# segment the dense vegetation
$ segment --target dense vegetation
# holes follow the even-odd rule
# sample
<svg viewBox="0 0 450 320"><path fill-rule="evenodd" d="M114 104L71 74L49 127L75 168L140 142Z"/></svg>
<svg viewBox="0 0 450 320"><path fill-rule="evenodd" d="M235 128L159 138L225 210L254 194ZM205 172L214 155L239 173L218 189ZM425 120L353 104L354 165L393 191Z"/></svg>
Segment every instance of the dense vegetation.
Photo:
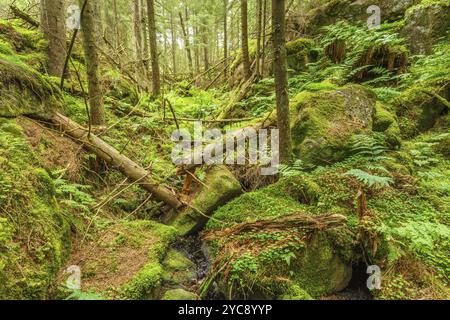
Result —
<svg viewBox="0 0 450 320"><path fill-rule="evenodd" d="M280 11L282 1L190 1L82 1L81 35L72 38L74 30L56 30L45 17L54 16L64 25L66 1L19 1L0 1L0 299L295 299L449 299L450 278L450 37L450 0L365 1L327 0L293 1ZM240 128L280 128L280 138L285 140L277 176L261 176L260 165L205 165L189 169L175 165L170 157L174 146L171 135L179 126L193 132L195 118L221 131ZM146 176L136 180L120 161L109 161L94 142L93 135L145 170ZM369 291L366 287L367 265L381 268L381 287ZM63 114L87 129L76 139L70 129L55 121L55 114ZM366 8L374 3L381 8L381 26L368 29ZM74 265L81 273L81 287L69 285L76 275ZM286 16L285 30L273 26ZM179 207L165 201L164 194L180 203ZM161 195L151 191L154 185L162 188Z"/></svg>

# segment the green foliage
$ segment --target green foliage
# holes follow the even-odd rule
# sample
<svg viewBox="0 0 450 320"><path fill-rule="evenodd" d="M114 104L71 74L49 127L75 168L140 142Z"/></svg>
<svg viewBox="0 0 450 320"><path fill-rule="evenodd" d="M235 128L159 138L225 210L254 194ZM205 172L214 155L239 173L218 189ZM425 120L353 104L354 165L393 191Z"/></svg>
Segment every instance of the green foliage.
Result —
<svg viewBox="0 0 450 320"><path fill-rule="evenodd" d="M349 170L346 174L354 177L366 186L370 188L372 187L377 188L383 188L388 186L393 183L393 182L392 178L388 177L384 177L373 175L359 169L351 169L353 170Z"/></svg>
<svg viewBox="0 0 450 320"><path fill-rule="evenodd" d="M87 191L92 188L91 186L72 183L66 180L62 179L55 179L54 183L56 191L56 195L62 199L60 202L72 209L80 210L80 211L85 213L89 213L90 207L94 205L96 201Z"/></svg>

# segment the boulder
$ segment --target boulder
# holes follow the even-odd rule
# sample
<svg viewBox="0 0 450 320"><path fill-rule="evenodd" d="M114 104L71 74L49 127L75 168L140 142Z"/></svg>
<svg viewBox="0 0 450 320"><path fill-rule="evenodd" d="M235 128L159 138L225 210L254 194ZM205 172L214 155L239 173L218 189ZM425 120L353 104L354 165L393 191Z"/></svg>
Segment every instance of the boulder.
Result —
<svg viewBox="0 0 450 320"><path fill-rule="evenodd" d="M388 111L388 107L381 104L378 101L375 107L375 111L373 117L373 132L383 132L386 138L387 145L392 148L399 148L401 145L401 135L399 126L395 114Z"/></svg>
<svg viewBox="0 0 450 320"><path fill-rule="evenodd" d="M406 39L411 52L414 54L430 54L434 45L438 42L439 39L446 36L450 29L450 2L447 0L424 0L419 4L408 9L405 15L405 25L401 33Z"/></svg>
<svg viewBox="0 0 450 320"><path fill-rule="evenodd" d="M448 102L444 101L450 99L450 89L448 85L448 79L443 78L422 83L416 84L405 91L395 99L393 104L397 115L401 120L399 124L401 131L402 137L412 137L420 133L432 129L444 115L448 114Z"/></svg>
<svg viewBox="0 0 450 320"><path fill-rule="evenodd" d="M180 289L174 289L166 291L162 299L163 300L198 300L198 296L195 294L191 292L189 292L183 289L179 288Z"/></svg>
<svg viewBox="0 0 450 320"><path fill-rule="evenodd" d="M21 61L17 57L8 55L0 54L0 116L5 117L14 117L20 115L32 115L47 118L57 110L61 110L63 103L63 99L62 94L58 87L52 83L49 79Z"/></svg>
<svg viewBox="0 0 450 320"><path fill-rule="evenodd" d="M240 196L219 209L215 215L215 219L209 221L206 228L207 232L222 231L237 226L242 230L241 226L254 223L259 226L257 230L245 231L223 235L211 239L207 242L209 254L213 260L218 258L223 260L215 261L215 267L220 268L220 261L227 261L227 257L232 257L230 264L216 277L217 289L227 297L233 299L288 299L307 300L341 290L347 286L351 276L351 264L340 256L333 241L328 238L324 229L306 235L294 226L286 222L274 228L264 224L266 220L275 221L302 212L308 215L307 211L316 206L322 190L305 174L284 178L272 185ZM351 239L347 239L347 245L351 244Z"/></svg>
<svg viewBox="0 0 450 320"><path fill-rule="evenodd" d="M167 254L163 262L162 262L164 273L164 282L170 285L185 285L191 283L195 283L197 276L195 264L190 260L181 252L172 248Z"/></svg>
<svg viewBox="0 0 450 320"><path fill-rule="evenodd" d="M195 190L189 205L185 211L177 215L171 224L178 229L179 232L184 235L193 233L201 229L207 222L210 216L222 205L226 203L242 193L242 188L239 182L225 166L220 165L210 167L207 169L205 178L203 182L197 186L197 190Z"/></svg>
<svg viewBox="0 0 450 320"><path fill-rule="evenodd" d="M321 27L333 24L339 21L348 21L357 24L365 24L370 15L367 12L368 7L372 5L376 5L380 7L381 13L381 22L389 22L402 19L407 9L412 6L420 2L420 0L402 0L398 1L384 0L330 0L323 5L315 8L308 12L306 19L305 30L304 30L307 35L313 35L317 33Z"/></svg>
<svg viewBox="0 0 450 320"><path fill-rule="evenodd" d="M348 156L352 138L355 134L370 133L372 129L372 117L375 106L376 97L373 92L359 85L347 85L337 89L327 89L314 92L303 91L291 101L291 119L293 147L294 153L305 162L311 164L328 164L340 161Z"/></svg>
<svg viewBox="0 0 450 320"><path fill-rule="evenodd" d="M307 64L316 60L318 55L318 51L314 50L314 41L310 39L304 38L300 38L286 43L288 69L295 71L296 73L300 72L305 71Z"/></svg>

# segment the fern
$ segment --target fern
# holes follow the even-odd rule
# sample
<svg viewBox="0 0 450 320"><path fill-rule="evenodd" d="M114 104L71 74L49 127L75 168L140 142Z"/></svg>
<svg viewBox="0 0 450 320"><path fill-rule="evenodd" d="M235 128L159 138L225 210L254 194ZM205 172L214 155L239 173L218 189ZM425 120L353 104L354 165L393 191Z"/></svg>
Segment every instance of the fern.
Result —
<svg viewBox="0 0 450 320"><path fill-rule="evenodd" d="M393 182L393 179L389 177L385 177L374 175L371 174L366 172L359 169L353 169L346 172L346 175L352 176L362 183L366 186L370 188L375 187L373 188L379 189L390 186Z"/></svg>
<svg viewBox="0 0 450 320"><path fill-rule="evenodd" d="M55 185L56 195L60 198L62 203L73 209L77 209L88 213L90 207L96 203L95 199L89 194L86 192L92 187L83 185L71 183L63 179L55 179Z"/></svg>
<svg viewBox="0 0 450 320"><path fill-rule="evenodd" d="M306 166L305 166L302 161L299 159L294 162L292 166L282 164L278 166L278 171L281 177L289 177L296 176L301 174L306 170L311 168Z"/></svg>

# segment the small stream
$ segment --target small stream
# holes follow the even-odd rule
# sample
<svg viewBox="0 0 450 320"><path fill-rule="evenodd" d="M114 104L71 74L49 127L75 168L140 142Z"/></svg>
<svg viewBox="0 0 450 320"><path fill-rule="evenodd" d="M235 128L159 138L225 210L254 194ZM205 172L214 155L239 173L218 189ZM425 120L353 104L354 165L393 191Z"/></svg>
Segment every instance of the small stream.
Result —
<svg viewBox="0 0 450 320"><path fill-rule="evenodd" d="M211 265L205 246L198 235L193 235L186 237L182 237L174 244L174 248L186 255L196 266L197 278L197 283L190 285L191 292L196 292L209 272ZM352 278L347 288L340 292L320 298L322 300L372 300L372 295L366 285L367 276L365 264L355 264L353 267L353 271ZM209 293L206 300L220 300L226 297L214 287Z"/></svg>

